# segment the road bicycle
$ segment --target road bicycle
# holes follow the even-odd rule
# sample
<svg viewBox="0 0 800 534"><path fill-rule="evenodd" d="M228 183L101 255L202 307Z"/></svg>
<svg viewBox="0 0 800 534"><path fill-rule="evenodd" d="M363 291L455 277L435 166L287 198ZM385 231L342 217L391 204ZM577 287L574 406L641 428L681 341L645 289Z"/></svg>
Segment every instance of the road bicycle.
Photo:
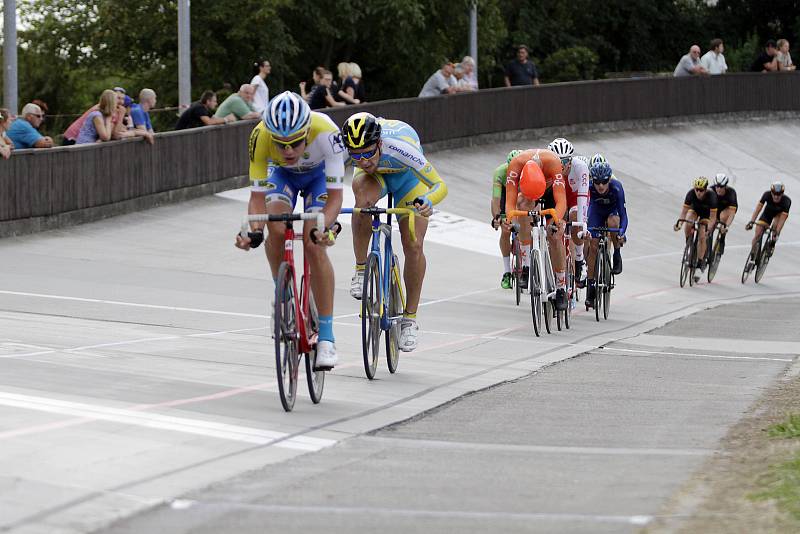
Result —
<svg viewBox="0 0 800 534"><path fill-rule="evenodd" d="M766 270L768 264L775 250L776 242L772 237L773 233L772 227L768 225L765 229L757 243L755 249L752 249L748 255L741 278L741 282L745 283L754 267L756 270L754 278L756 284L760 282Z"/></svg>
<svg viewBox="0 0 800 534"><path fill-rule="evenodd" d="M707 224L698 220L678 219L678 223L686 223L692 225L693 229L691 237L687 237L681 262L680 279L680 287L684 287L688 277L690 287L694 285L699 280L699 276L695 277L698 261L698 248L699 234L698 230L701 225L707 228Z"/></svg>
<svg viewBox="0 0 800 534"><path fill-rule="evenodd" d="M707 279L710 284L715 276L724 251L727 226L724 222L717 221L716 227L709 232L707 250L707 262L708 266Z"/></svg>
<svg viewBox="0 0 800 534"><path fill-rule="evenodd" d="M611 300L611 292L615 286L615 277L612 270L612 263L609 244L609 233L619 233L620 228L598 227L590 227L589 232L598 234L597 254L595 259L594 266L595 296L594 305L596 321L600 321L601 310L604 320L608 319ZM590 306L587 302L586 311L588 312Z"/></svg>
<svg viewBox="0 0 800 534"><path fill-rule="evenodd" d="M562 330L562 323L565 329L570 329L572 309L579 298L575 269L571 249L571 228L576 227L581 228L579 235L585 234L586 225L582 221L581 223L568 221L566 225L563 238L563 242L565 249L566 273L566 285L568 304L567 309L563 311L556 311L557 330Z"/></svg>
<svg viewBox="0 0 800 534"><path fill-rule="evenodd" d="M310 265L305 254L303 260L303 271L299 287L299 299L294 256L294 241L303 239L303 234L296 235L293 228L293 221L316 221L316 228L324 228L324 215L320 213L295 213L271 215L261 214L246 216L242 224L241 236L252 238L253 233L248 231L250 222L285 222L284 243L284 257L279 267L275 288L272 322L279 395L284 411L292 411L296 398L301 356L305 356L305 372L310 396L313 404L321 402L325 379L325 370L316 368L316 350L319 326L318 314L310 284Z"/></svg>

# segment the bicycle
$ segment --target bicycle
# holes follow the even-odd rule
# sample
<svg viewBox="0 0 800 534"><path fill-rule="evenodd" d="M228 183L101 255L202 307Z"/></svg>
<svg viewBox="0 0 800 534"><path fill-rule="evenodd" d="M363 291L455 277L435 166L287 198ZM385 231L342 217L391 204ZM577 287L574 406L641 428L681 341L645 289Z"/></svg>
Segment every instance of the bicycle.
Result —
<svg viewBox="0 0 800 534"><path fill-rule="evenodd" d="M698 232L700 225L707 226L706 223L696 220L678 219L678 223L687 223L693 226L692 236L687 238L682 259L680 275L680 287L684 287L687 279L689 280L690 287L696 283L695 276L695 272L697 268L698 250Z"/></svg>
<svg viewBox="0 0 800 534"><path fill-rule="evenodd" d="M547 232L545 216L549 215L555 219L556 215L555 209L539 209L538 206L531 211L513 210L508 214L509 218L521 216L532 218L532 240L530 257L529 282L528 288L531 296L531 309L534 332L537 337L541 336L543 323L547 333L551 333L551 327L552 319L555 315L555 307L553 301L556 291L554 275L547 242Z"/></svg>
<svg viewBox="0 0 800 534"><path fill-rule="evenodd" d="M557 328L561 332L563 322L565 329L570 329L571 317L572 309L578 299L578 289L571 249L570 245L571 241L571 230L572 226L581 228L581 233L585 232L586 224L582 223L567 221L563 238L563 242L565 249L566 273L566 282L568 305L566 310L556 312Z"/></svg>
<svg viewBox="0 0 800 534"><path fill-rule="evenodd" d="M619 232L620 228L598 227L591 227L588 231L599 233L597 254L594 267L595 293L595 298L594 305L596 321L599 322L601 309L604 320L608 319L611 292L615 286L615 279L612 269L611 255L609 253L608 239L609 233L615 232ZM588 311L590 307L587 302L585 311Z"/></svg>
<svg viewBox="0 0 800 534"><path fill-rule="evenodd" d="M708 267L707 279L710 284L715 276L724 251L724 247L727 225L721 221L717 221L715 228L710 232L708 238L707 253L708 261L707 259ZM716 239L713 238L716 232Z"/></svg>
<svg viewBox="0 0 800 534"><path fill-rule="evenodd" d="M242 224L241 236L253 237L248 231L250 222L285 222L284 242L284 257L279 267L275 290L274 307L272 321L279 395L284 410L288 412L293 410L296 397L301 355L305 357L305 368L308 388L312 402L317 405L322 399L326 370L316 369L316 347L319 323L317 310L310 284L310 266L306 256L303 260L303 273L301 277L299 299L296 298L298 288L296 283L294 255L294 241L303 239L303 234L295 235L292 222L300 220L312 220L317 222L317 228L324 228L324 215L320 213L277 214L273 215L262 214L246 216Z"/></svg>
<svg viewBox="0 0 800 534"><path fill-rule="evenodd" d="M390 373L395 374L399 361L399 331L405 305L405 301L398 257L393 253L391 215L408 215L410 234L415 241L414 226L416 210L411 208L386 208L372 207L368 208L342 208L341 213L370 215L372 219L372 234L371 247L365 267L361 301L362 339L362 351L365 373L370 380L374 379L380 354L380 342L381 332L386 332L385 341L388 368ZM388 214L388 220L384 223L379 217L384 214ZM383 256L380 245L381 235L384 236Z"/></svg>
<svg viewBox="0 0 800 534"><path fill-rule="evenodd" d="M756 268L754 279L756 283L759 283L774 252L776 241L772 239L773 231L772 227L768 225L765 229L756 245L755 252L752 249L748 255L742 275L741 282L744 284L753 268Z"/></svg>
<svg viewBox="0 0 800 534"><path fill-rule="evenodd" d="M511 282L515 290L515 295L516 305L520 304L522 292L521 282L523 278L523 271L522 252L519 234L520 227L518 223L513 223L510 225L511 241L510 266ZM493 228L497 229L506 216L502 213L495 216L492 221Z"/></svg>

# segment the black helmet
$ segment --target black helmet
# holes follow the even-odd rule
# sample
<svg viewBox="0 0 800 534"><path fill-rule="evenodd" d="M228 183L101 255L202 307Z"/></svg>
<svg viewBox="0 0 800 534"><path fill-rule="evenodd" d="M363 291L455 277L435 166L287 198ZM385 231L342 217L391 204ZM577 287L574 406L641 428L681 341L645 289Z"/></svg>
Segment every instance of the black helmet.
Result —
<svg viewBox="0 0 800 534"><path fill-rule="evenodd" d="M342 129L344 143L348 150L362 149L370 146L376 143L381 138L381 127L376 117L370 113L364 112L360 112L351 116L346 120Z"/></svg>

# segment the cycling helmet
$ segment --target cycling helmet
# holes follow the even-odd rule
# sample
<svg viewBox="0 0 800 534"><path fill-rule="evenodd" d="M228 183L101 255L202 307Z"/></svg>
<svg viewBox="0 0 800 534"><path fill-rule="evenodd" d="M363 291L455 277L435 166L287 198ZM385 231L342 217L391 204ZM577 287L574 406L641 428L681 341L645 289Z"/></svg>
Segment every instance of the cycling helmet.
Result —
<svg viewBox="0 0 800 534"><path fill-rule="evenodd" d="M593 166L598 163L607 163L607 161L605 157L601 154L600 153L596 153L591 157L590 162L590 167Z"/></svg>
<svg viewBox="0 0 800 534"><path fill-rule="evenodd" d="M771 185L770 189L772 193L780 194L784 193L785 188L783 183L779 181L774 181Z"/></svg>
<svg viewBox="0 0 800 534"><path fill-rule="evenodd" d="M600 183L607 183L611 179L613 172L611 166L607 162L603 161L601 162L595 163L591 166L590 171L590 176L592 181L596 181Z"/></svg>
<svg viewBox="0 0 800 534"><path fill-rule="evenodd" d="M280 137L294 137L306 133L310 126L311 116L310 107L300 95L289 91L285 91L275 97L270 101L262 114L262 119L269 131L274 135Z"/></svg>
<svg viewBox="0 0 800 534"><path fill-rule="evenodd" d="M729 179L726 174L722 173L717 173L715 176L714 182L714 186L717 187L727 187L729 183Z"/></svg>
<svg viewBox="0 0 800 534"><path fill-rule="evenodd" d="M551 151L555 153L559 158L571 158L574 154L574 148L571 142L564 138L556 138L549 144L547 148Z"/></svg>
<svg viewBox="0 0 800 534"><path fill-rule="evenodd" d="M542 197L545 192L547 187L545 177L541 168L533 160L528 160L522 170L519 183L519 188L524 197L530 200L536 200Z"/></svg>
<svg viewBox="0 0 800 534"><path fill-rule="evenodd" d="M381 137L381 126L375 116L367 112L359 112L350 116L345 122L343 126L343 138L345 146L350 150L366 148L378 142Z"/></svg>
<svg viewBox="0 0 800 534"><path fill-rule="evenodd" d="M693 180L693 188L699 189L703 189L707 188L709 182L707 177L703 176L699 176Z"/></svg>
<svg viewBox="0 0 800 534"><path fill-rule="evenodd" d="M507 156L507 163L510 164L511 160L517 156L523 151L519 149L514 149L509 152Z"/></svg>

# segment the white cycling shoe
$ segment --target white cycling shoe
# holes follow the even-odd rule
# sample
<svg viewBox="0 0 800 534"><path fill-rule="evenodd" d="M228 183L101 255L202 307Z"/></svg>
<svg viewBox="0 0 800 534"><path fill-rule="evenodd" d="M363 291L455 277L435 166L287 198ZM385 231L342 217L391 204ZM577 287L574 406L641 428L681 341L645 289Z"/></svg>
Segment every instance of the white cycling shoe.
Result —
<svg viewBox="0 0 800 534"><path fill-rule="evenodd" d="M315 364L315 370L332 370L338 362L335 344L330 341L317 341L317 352Z"/></svg>
<svg viewBox="0 0 800 534"><path fill-rule="evenodd" d="M401 329L399 339L399 349L404 352L411 352L417 348L417 340L419 328L416 320L403 318L401 324Z"/></svg>
<svg viewBox="0 0 800 534"><path fill-rule="evenodd" d="M350 294L352 297L358 300L361 300L363 291L363 279L364 271L355 270L355 273L351 279Z"/></svg>

